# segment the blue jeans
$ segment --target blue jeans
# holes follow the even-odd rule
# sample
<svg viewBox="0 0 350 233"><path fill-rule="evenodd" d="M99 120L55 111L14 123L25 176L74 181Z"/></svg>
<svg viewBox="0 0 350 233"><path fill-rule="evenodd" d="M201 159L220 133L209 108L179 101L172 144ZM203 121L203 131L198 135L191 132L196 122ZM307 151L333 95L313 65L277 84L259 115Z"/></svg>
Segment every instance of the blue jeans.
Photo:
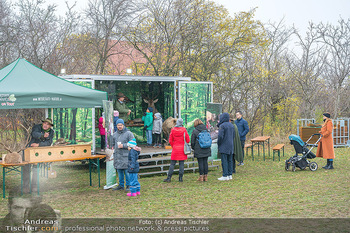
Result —
<svg viewBox="0 0 350 233"><path fill-rule="evenodd" d="M124 175L125 173L126 186L129 186L130 185L129 178L129 174L127 170L128 169L117 169L119 181L119 185L122 187L124 187Z"/></svg>
<svg viewBox="0 0 350 233"><path fill-rule="evenodd" d="M140 192L140 188L141 188L140 184L138 180L138 173L129 173L130 183L130 192L133 193Z"/></svg>
<svg viewBox="0 0 350 233"><path fill-rule="evenodd" d="M226 177L232 175L233 171L233 155L231 154L225 154L221 153L221 160L223 172L223 177Z"/></svg>
<svg viewBox="0 0 350 233"><path fill-rule="evenodd" d="M152 130L146 130L146 134L147 142L148 145L152 145Z"/></svg>

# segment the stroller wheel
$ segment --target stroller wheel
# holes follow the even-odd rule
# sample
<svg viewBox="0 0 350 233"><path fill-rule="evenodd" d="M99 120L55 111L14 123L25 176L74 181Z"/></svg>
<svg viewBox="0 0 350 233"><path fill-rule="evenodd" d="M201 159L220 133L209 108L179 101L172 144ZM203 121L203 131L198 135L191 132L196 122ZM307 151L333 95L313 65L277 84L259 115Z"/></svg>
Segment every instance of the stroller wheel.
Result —
<svg viewBox="0 0 350 233"><path fill-rule="evenodd" d="M292 172L295 172L296 166L293 162L292 167Z"/></svg>
<svg viewBox="0 0 350 233"><path fill-rule="evenodd" d="M318 168L318 164L315 162L311 162L310 164L309 162L309 167L311 171L316 171Z"/></svg>
<svg viewBox="0 0 350 233"><path fill-rule="evenodd" d="M290 163L289 162L285 162L285 170L288 171L290 166Z"/></svg>

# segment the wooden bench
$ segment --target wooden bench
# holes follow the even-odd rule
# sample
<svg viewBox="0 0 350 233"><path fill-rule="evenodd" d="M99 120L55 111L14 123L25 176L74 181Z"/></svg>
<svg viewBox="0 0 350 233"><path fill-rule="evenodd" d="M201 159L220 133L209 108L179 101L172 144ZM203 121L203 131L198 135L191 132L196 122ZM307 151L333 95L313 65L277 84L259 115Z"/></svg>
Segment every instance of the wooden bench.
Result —
<svg viewBox="0 0 350 233"><path fill-rule="evenodd" d="M285 144L278 144L274 147L273 148L273 162L274 160L275 152L278 152L279 162L280 160L280 151L283 150L283 158L284 156L284 148Z"/></svg>
<svg viewBox="0 0 350 233"><path fill-rule="evenodd" d="M244 149L246 149L246 154L245 154L247 157L248 153L248 149L251 148L252 148L252 144L251 143L249 144L245 144ZM253 155L252 153L252 160L254 160Z"/></svg>
<svg viewBox="0 0 350 233"><path fill-rule="evenodd" d="M23 161L22 163L12 164L6 164L1 161L0 164L3 168L2 170L2 174L3 192L3 198L5 198L5 190L6 174L12 171L15 171L20 173L21 175L21 196L23 193L23 166L24 166L30 163Z"/></svg>

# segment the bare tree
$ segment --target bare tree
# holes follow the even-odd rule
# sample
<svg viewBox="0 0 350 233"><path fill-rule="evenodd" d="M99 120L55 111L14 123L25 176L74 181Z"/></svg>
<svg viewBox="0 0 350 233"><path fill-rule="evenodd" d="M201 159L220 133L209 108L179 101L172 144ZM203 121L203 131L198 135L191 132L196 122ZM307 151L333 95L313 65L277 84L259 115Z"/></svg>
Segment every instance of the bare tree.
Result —
<svg viewBox="0 0 350 233"><path fill-rule="evenodd" d="M334 26L333 25L320 23L317 28L318 32L322 38L322 42L326 45L329 55L327 59L325 68L324 77L332 93L329 97L333 99L333 113L334 117L338 117L342 114L344 110L342 104L342 99L346 102L348 102L348 95L345 99L343 98L346 94L346 91L348 87L350 72L350 45L349 41L350 35L350 19L347 20L341 19L338 21L338 25Z"/></svg>
<svg viewBox="0 0 350 233"><path fill-rule="evenodd" d="M295 85L294 91L298 94L300 101L298 101L299 109L302 118L314 118L317 109L321 107L319 99L323 95L324 87L320 80L325 62L327 57L327 52L319 41L320 37L316 30L317 29L311 21L305 38L302 38L301 34L294 28L294 33L297 37L297 47L299 51L290 54L286 57L289 69L293 78Z"/></svg>
<svg viewBox="0 0 350 233"><path fill-rule="evenodd" d="M85 11L85 21L83 34L90 35L88 40L86 42L92 45L96 54L98 54L97 61L94 61L95 67L95 73L100 74L105 74L107 71L107 65L112 65L108 63L110 57L123 52L123 48L119 47L121 41L125 40L125 34L129 27L136 12L137 11L133 0L90 0L88 8Z"/></svg>
<svg viewBox="0 0 350 233"><path fill-rule="evenodd" d="M25 149L30 139L30 135L31 129L35 123L40 123L44 116L44 109L16 109L14 110L0 110L0 149L5 150L10 153L15 152L19 152Z"/></svg>
<svg viewBox="0 0 350 233"><path fill-rule="evenodd" d="M41 68L43 68L50 72L57 73L57 68L49 65L53 62L49 60L56 55L57 49L68 35L70 35L75 25L76 18L69 14L65 21L62 17L58 17L55 15L56 9L56 4L50 4L45 9L43 0L23 0L18 3L19 11L16 16L15 25L16 31L15 38L15 42L19 58L20 57L25 58L32 63Z"/></svg>
<svg viewBox="0 0 350 233"><path fill-rule="evenodd" d="M0 3L0 59L1 57L0 67L6 66L7 65L15 59L13 52L13 39L14 35L13 14L15 14L11 11L12 7L11 5L8 1L4 0L1 0Z"/></svg>

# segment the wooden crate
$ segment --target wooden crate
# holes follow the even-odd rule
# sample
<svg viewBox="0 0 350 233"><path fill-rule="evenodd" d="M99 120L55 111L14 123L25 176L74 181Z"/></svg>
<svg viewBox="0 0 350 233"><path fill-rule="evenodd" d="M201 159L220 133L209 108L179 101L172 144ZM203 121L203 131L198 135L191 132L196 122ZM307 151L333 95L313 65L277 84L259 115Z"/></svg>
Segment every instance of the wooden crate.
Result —
<svg viewBox="0 0 350 233"><path fill-rule="evenodd" d="M322 128L310 127L301 127L300 130L300 135L301 139L305 142L311 137L311 135L318 133L321 129ZM314 136L309 142L310 143L315 143L318 139L319 138L318 136Z"/></svg>
<svg viewBox="0 0 350 233"><path fill-rule="evenodd" d="M91 156L91 144L81 144L77 145L56 146L40 147L30 147L24 150L25 161L30 162L50 162L59 161L76 160L83 159L87 157Z"/></svg>

